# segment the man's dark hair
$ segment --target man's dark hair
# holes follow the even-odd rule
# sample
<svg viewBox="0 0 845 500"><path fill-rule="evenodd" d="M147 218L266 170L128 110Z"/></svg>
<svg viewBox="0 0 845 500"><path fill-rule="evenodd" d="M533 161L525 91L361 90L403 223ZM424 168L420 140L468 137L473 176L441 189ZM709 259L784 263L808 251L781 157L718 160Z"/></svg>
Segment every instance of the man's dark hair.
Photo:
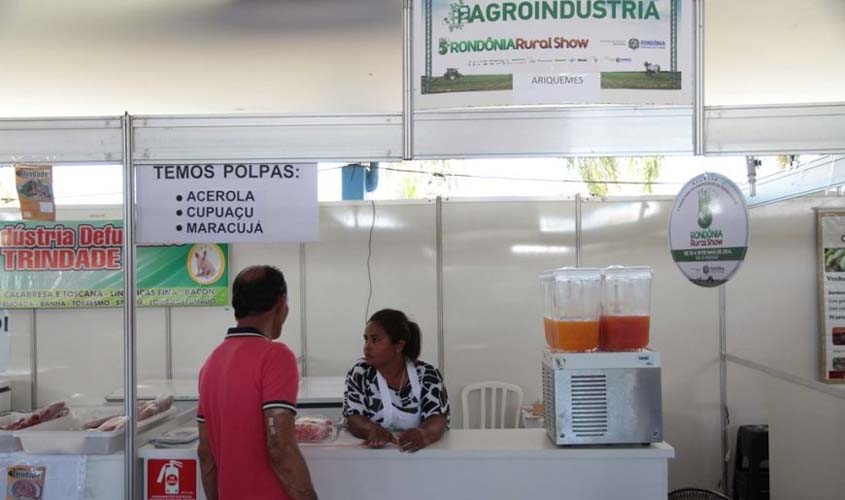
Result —
<svg viewBox="0 0 845 500"><path fill-rule="evenodd" d="M236 277L232 287L232 305L234 309L236 319L241 319L254 314L259 314L271 310L279 298L287 293L287 288L283 273L277 267L266 265L254 266L243 269Z"/></svg>

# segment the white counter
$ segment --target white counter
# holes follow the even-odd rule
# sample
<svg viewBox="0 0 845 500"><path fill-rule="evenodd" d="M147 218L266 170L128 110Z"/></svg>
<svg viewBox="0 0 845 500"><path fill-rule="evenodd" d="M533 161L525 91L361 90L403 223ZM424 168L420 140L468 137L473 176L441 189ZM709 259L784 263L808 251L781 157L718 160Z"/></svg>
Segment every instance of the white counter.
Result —
<svg viewBox="0 0 845 500"><path fill-rule="evenodd" d="M299 387L298 404L309 406L324 406L328 404L341 404L345 388L345 376L318 376L316 377L301 377ZM176 401L198 401L198 380L194 379L153 379L140 381L137 386L137 399L142 400L151 400L163 394L173 394ZM104 398L109 402L122 402L124 398L124 388L117 388Z"/></svg>
<svg viewBox="0 0 845 500"><path fill-rule="evenodd" d="M414 454L401 453L394 445L380 451L361 447L359 439L343 434L333 443L301 445L319 496L322 500L351 499L445 499L476 498L509 500L529 495L536 498L575 499L666 499L668 492L668 459L674 457L674 449L664 442L649 446L629 445L556 448L541 429L515 429L511 430L451 430L439 442ZM189 460L197 458L195 448L160 450L146 445L139 450L139 456L145 459Z"/></svg>

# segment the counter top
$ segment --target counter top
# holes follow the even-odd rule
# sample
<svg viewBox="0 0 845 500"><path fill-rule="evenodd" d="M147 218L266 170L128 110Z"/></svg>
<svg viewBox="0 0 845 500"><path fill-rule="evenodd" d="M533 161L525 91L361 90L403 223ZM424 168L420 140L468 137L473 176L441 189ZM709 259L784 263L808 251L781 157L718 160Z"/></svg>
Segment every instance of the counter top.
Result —
<svg viewBox="0 0 845 500"><path fill-rule="evenodd" d="M333 442L326 444L304 444L300 446L319 497L330 500L385 500L399 498L406 500L430 500L434 498L483 498L487 500L511 500L528 496L569 500L624 498L628 500L651 500L668 497L668 460L674 456L674 449L664 442L644 446L636 445L555 447L543 429L511 429L507 430L449 430L442 440L416 453L402 453L394 445L378 450L363 448L360 440L343 433ZM196 448L162 449L145 446L138 451L142 458L196 460ZM206 500L198 485L198 500ZM378 480L373 480L373 470L377 471Z"/></svg>
<svg viewBox="0 0 845 500"><path fill-rule="evenodd" d="M461 458L509 459L520 458L545 459L598 459L617 458L621 459L658 458L668 459L674 457L674 449L665 442L655 443L648 446L634 445L613 445L556 447L547 436L545 429L505 429L501 430L449 430L440 441L416 453L401 455L410 460L423 460L435 458ZM328 443L300 444L304 457L311 459L331 458L336 459L395 459L401 452L392 444L380 451L363 447L360 440L342 431L336 440ZM187 458L195 456L196 444L190 447L173 449L157 449L150 445L142 446L137 453L141 458Z"/></svg>
<svg viewBox="0 0 845 500"><path fill-rule="evenodd" d="M345 389L345 377L339 376L317 376L313 377L302 377L300 381L298 403L306 405L337 404L341 403ZM152 400L162 394L173 394L176 401L198 401L198 387L197 378L191 379L150 379L139 382L137 386L137 399L142 400ZM106 395L106 402L122 402L124 398L124 388L119 388Z"/></svg>

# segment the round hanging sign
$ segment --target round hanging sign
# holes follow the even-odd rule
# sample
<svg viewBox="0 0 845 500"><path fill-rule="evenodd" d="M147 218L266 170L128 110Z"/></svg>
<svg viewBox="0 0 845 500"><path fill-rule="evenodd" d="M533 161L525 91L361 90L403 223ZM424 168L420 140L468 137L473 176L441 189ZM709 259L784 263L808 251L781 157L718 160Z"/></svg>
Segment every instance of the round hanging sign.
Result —
<svg viewBox="0 0 845 500"><path fill-rule="evenodd" d="M675 199L669 222L668 238L672 257L681 272L694 284L705 287L715 287L727 282L737 271L746 255L749 241L749 227L748 212L743 193L733 181L720 174L706 173L695 177L685 184Z"/></svg>

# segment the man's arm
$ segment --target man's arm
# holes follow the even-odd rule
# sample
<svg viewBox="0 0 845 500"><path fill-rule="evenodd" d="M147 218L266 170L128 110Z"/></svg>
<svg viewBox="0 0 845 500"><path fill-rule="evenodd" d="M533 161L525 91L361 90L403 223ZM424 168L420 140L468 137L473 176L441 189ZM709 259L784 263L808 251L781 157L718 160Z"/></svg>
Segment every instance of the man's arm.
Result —
<svg viewBox="0 0 845 500"><path fill-rule="evenodd" d="M198 422L199 436L199 442L197 451L200 463L201 478L205 494L208 500L218 500L217 481L217 469L215 460L211 450L204 422Z"/></svg>
<svg viewBox="0 0 845 500"><path fill-rule="evenodd" d="M295 414L288 409L265 409L264 414L267 448L272 468L288 495L295 500L316 500L317 497L312 485L309 471L297 444L295 434Z"/></svg>

